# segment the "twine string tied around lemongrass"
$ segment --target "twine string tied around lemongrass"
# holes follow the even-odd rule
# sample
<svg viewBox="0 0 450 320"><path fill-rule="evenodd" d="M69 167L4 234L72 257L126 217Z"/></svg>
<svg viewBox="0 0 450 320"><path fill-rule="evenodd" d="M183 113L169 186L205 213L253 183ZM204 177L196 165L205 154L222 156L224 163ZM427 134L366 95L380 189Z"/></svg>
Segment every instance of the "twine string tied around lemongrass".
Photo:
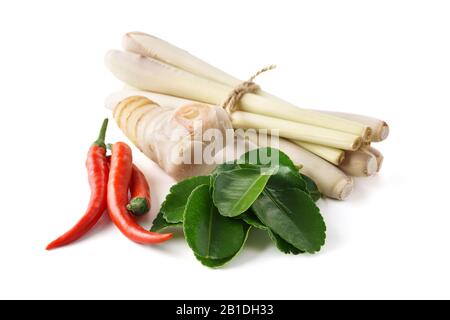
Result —
<svg viewBox="0 0 450 320"><path fill-rule="evenodd" d="M251 77L246 81L243 82L235 87L224 102L223 101L222 107L230 114L237 110L237 104L244 94L248 93L252 93L256 91L261 88L254 82L256 77L265 72L275 69L277 65L271 65L261 69L257 72Z"/></svg>

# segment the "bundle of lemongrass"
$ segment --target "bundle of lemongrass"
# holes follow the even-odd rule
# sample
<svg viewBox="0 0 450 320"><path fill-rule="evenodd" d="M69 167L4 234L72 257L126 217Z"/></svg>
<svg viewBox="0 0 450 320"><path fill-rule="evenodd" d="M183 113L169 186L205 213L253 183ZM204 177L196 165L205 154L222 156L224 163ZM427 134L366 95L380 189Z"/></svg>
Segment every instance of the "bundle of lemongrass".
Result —
<svg viewBox="0 0 450 320"><path fill-rule="evenodd" d="M281 139L280 148L303 167L303 171L314 179L325 196L343 200L349 195L353 186L352 176L371 176L380 170L383 158L381 153L370 144L386 139L389 133L389 128L385 121L359 115L302 109L259 89L254 93L246 93L238 102L237 111L232 112L230 118L233 128L278 130ZM125 34L123 41L124 52L115 50L108 52L105 59L107 66L113 74L127 85L138 89L121 92L122 98L134 95L143 95L164 106L180 106L189 102L200 102L212 105L221 105L231 92L241 81L193 56L185 51L153 36L137 32ZM114 109L119 102L117 95L109 100L109 107ZM247 136L248 139L261 146L262 142L251 136Z"/></svg>

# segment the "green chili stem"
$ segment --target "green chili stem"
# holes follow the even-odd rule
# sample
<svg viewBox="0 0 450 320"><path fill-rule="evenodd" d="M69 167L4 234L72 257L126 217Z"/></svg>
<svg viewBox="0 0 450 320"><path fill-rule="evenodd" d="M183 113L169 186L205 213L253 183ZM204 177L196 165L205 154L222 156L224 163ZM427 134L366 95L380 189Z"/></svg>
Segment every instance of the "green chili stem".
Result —
<svg viewBox="0 0 450 320"><path fill-rule="evenodd" d="M97 139L94 143L94 145L96 145L105 149L106 149L105 140L106 132L108 124L108 118L107 118L103 120L102 126L99 135Z"/></svg>

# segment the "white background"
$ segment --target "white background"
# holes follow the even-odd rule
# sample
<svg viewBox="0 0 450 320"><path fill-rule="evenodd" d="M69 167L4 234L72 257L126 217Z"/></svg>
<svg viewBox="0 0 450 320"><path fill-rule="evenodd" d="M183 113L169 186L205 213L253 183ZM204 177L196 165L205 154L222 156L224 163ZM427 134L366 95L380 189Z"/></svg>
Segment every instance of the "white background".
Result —
<svg viewBox="0 0 450 320"><path fill-rule="evenodd" d="M0 1L0 75L1 145L0 298L234 298L450 298L449 199L450 5L449 1L222 1L41 1ZM129 241L105 219L84 239L71 246L50 252L44 250L46 244L73 224L84 211L89 195L84 163L86 152L104 116L110 114L102 107L106 95L122 86L103 66L104 53L111 48L120 48L122 34L136 29L156 35L182 47L240 78L246 78L262 66L276 62L279 68L257 79L265 89L301 106L361 113L386 119L391 127L391 137L379 146L387 158L380 176L357 180L354 193L347 202L324 200L319 203L328 226L327 243L321 252L313 256L286 256L273 248L264 234L254 232L242 254L228 266L219 270L207 269L197 262L180 234L172 242L156 247L137 245ZM135 151L136 160L146 172L153 188L154 205L152 216L141 222L148 226L171 182L151 162ZM125 139L113 122L108 133L111 141Z"/></svg>

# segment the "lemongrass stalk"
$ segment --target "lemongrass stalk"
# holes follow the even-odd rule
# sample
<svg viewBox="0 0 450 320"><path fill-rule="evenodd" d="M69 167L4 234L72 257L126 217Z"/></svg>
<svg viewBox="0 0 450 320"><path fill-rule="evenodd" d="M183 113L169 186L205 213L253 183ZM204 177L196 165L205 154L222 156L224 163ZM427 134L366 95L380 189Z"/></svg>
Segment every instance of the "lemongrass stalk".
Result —
<svg viewBox="0 0 450 320"><path fill-rule="evenodd" d="M381 120L375 118L362 115L348 113L329 111L321 111L321 112L346 119L359 122L371 128L372 133L371 140L373 142L379 142L384 140L388 137L389 133L389 126L385 121Z"/></svg>
<svg viewBox="0 0 450 320"><path fill-rule="evenodd" d="M324 128L312 126L282 119L272 118L266 116L240 111L236 111L231 114L232 123L234 128L253 129L262 130L260 129L274 130L278 130L278 135L285 138L303 141L346 150L357 150L361 145L361 138L357 136L342 132Z"/></svg>
<svg viewBox="0 0 450 320"><path fill-rule="evenodd" d="M378 150L372 147L371 147L366 151L368 151L373 155L375 156L377 163L377 171L378 173L381 169L384 159L384 157L382 153Z"/></svg>
<svg viewBox="0 0 450 320"><path fill-rule="evenodd" d="M345 151L336 148L328 147L321 145L304 142L297 140L292 140L292 142L317 155L323 159L324 159L336 165L337 165L341 164L345 157Z"/></svg>
<svg viewBox="0 0 450 320"><path fill-rule="evenodd" d="M340 169L346 173L352 176L359 177L365 177L374 175L377 171L378 166L376 158L373 154L364 150L359 150L352 152L346 152L345 158L343 162L339 166Z"/></svg>
<svg viewBox="0 0 450 320"><path fill-rule="evenodd" d="M106 65L114 75L125 83L139 89L155 92L208 103L217 104L226 98L229 87L222 85L194 75L182 70L166 64L154 59L131 53L113 50L108 52L105 58Z"/></svg>
<svg viewBox="0 0 450 320"><path fill-rule="evenodd" d="M144 91L127 86L123 90L112 93L106 98L105 102L105 106L107 109L114 110L114 109L120 101L132 96L140 96L148 98L150 100L155 102L161 106L174 109L179 107L183 105L197 102L192 100L184 99L172 96L166 95L148 91Z"/></svg>
<svg viewBox="0 0 450 320"><path fill-rule="evenodd" d="M359 136L365 141L370 140L371 138L371 131L370 127L351 121L326 114L309 110L299 108L291 104L289 104L279 99L274 99L267 96L252 94L245 94L239 102L240 110L251 113L259 114L271 117L283 119L330 129Z"/></svg>
<svg viewBox="0 0 450 320"><path fill-rule="evenodd" d="M140 32L130 32L125 35L122 42L125 50L156 59L191 73L214 81L233 88L243 82L232 76L194 56L186 51L154 36ZM357 122L351 121L345 121L336 117L332 117L316 112L299 108L289 103L266 92L259 90L258 95L270 101L268 109L263 105L255 110L251 108L253 105L247 106L245 101L240 104L243 111L263 114L269 116L296 121L359 135L365 140L369 138L371 133L369 128Z"/></svg>
<svg viewBox="0 0 450 320"><path fill-rule="evenodd" d="M173 45L168 42L154 36L140 32L130 32L125 34L122 40L122 45L125 50L149 57L154 58L192 73L221 83L226 85L235 86L241 83L241 81L205 62L186 51Z"/></svg>
<svg viewBox="0 0 450 320"><path fill-rule="evenodd" d="M106 64L116 77L128 84L137 88L180 97L193 100L219 105L226 97L231 89L223 85L192 74L163 63L157 60L130 53L115 51L110 51L106 56L105 60ZM250 120L255 120L258 116L265 120L268 127L263 129L279 129L283 132L283 136L288 138L311 142L348 150L354 150L360 147L361 140L358 136L325 128L308 125L285 120L277 119L255 114ZM265 98L252 94L247 94L241 99L241 103L254 101L248 105L254 105L253 109L256 111L258 105L263 107ZM292 130L298 129L299 132L289 132L285 128L277 127L288 123L293 124L289 126ZM237 114L235 119L239 120L240 118ZM262 128L259 123L257 128ZM244 122L243 125L249 125Z"/></svg>
<svg viewBox="0 0 450 320"><path fill-rule="evenodd" d="M330 198L341 200L346 199L351 193L353 189L353 179L347 175L335 166L290 141L283 139L273 139L269 136L263 136L258 134L253 131L249 130L244 133L237 130L238 134L261 147L272 146L270 147L278 148L289 156L295 164L301 167L301 172L314 180L322 194Z"/></svg>

